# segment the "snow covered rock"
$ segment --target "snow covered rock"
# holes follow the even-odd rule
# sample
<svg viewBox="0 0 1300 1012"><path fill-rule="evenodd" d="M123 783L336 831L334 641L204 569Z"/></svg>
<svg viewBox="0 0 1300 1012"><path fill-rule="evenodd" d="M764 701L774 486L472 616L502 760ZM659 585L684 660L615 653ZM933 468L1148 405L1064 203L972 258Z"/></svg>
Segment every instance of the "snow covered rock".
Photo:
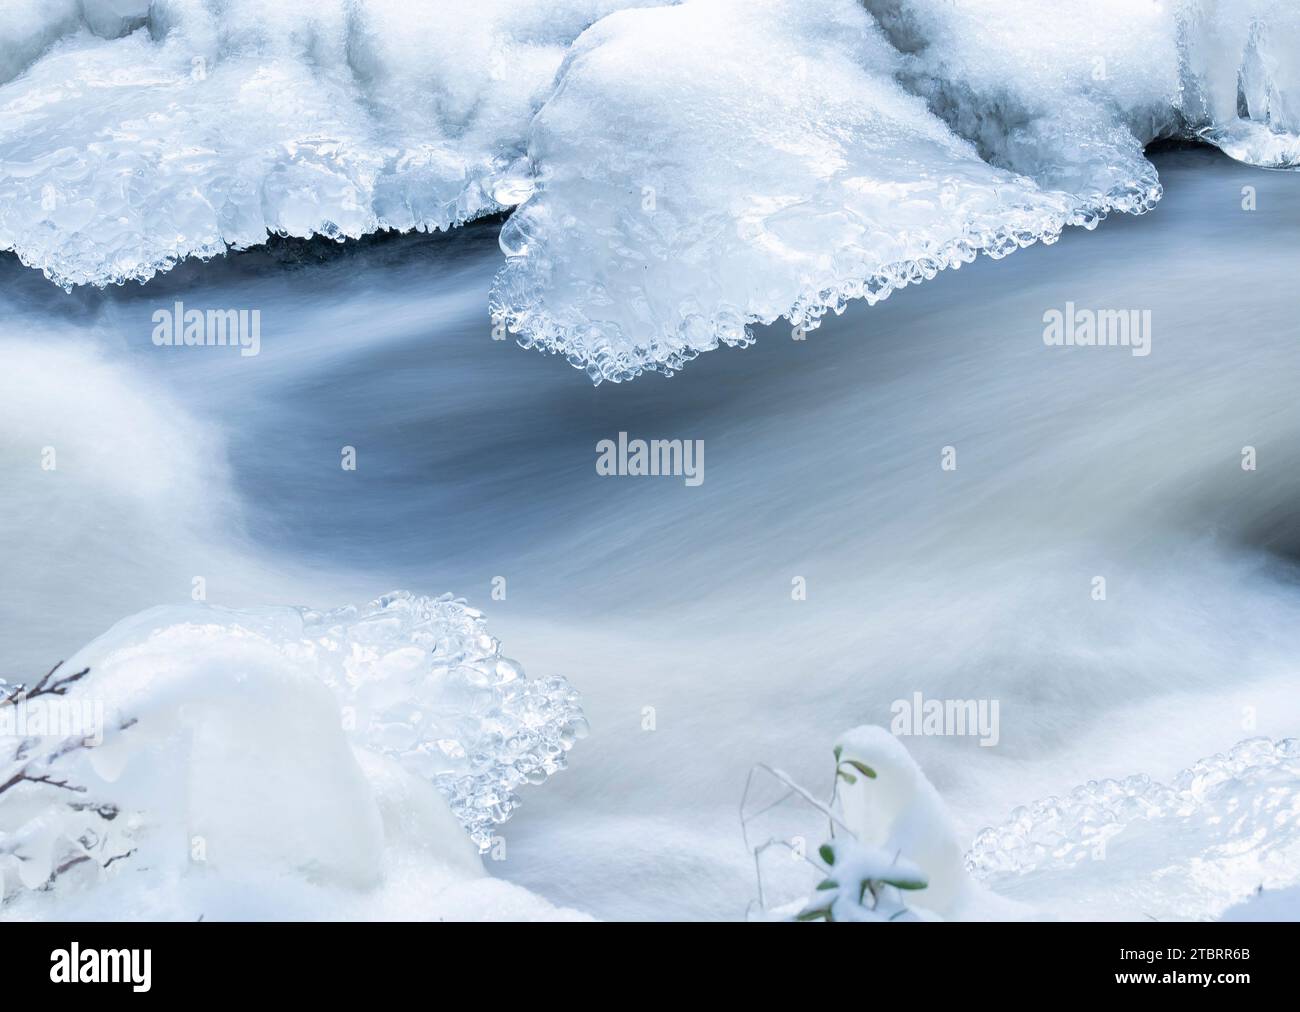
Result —
<svg viewBox="0 0 1300 1012"><path fill-rule="evenodd" d="M93 910L103 894L151 904L152 915L301 916L439 916L442 891L483 876L477 852L516 804L513 788L559 770L582 721L574 695L561 680L528 681L483 630L481 616L454 599L394 594L364 607L322 613L279 607L240 612L202 606L154 609L119 624L0 710L0 719L21 714L22 724L0 720L0 901L20 902L25 889L50 885L68 909ZM521 917L547 913L545 903L519 900ZM175 900L140 899L165 884ZM429 910L410 910L404 895L425 897ZM152 889L128 888L143 879Z"/></svg>
<svg viewBox="0 0 1300 1012"><path fill-rule="evenodd" d="M564 354L596 380L630 380L645 369L674 371L705 350L749 344L748 324L786 317L811 330L826 311L842 311L851 299L879 300L895 289L971 260L980 251L998 256L1058 232L1080 212L1080 202L990 165L893 79L899 58L861 6L849 0L805 4L791 0L707 0L668 8L620 12L596 24L571 47L554 94L533 122L528 151L538 170L537 192L505 223L500 242L509 259L494 287L492 309L526 345Z"/></svg>
<svg viewBox="0 0 1300 1012"><path fill-rule="evenodd" d="M1147 4L912 0L832 0L694 0L671 8L623 11L599 22L572 45L553 93L532 124L528 150L537 172L536 193L509 219L500 236L508 261L494 288L492 310L527 346L562 354L597 382L630 380L646 370L674 372L705 350L750 343L749 325L785 318L807 331L857 297L873 302L983 253L997 257L1039 241L1052 243L1067 224L1092 228L1110 212L1144 213L1163 193L1143 146L1156 138L1201 137L1248 161L1281 168L1296 162L1294 13L1270 2ZM1248 108L1238 115L1238 73Z"/></svg>

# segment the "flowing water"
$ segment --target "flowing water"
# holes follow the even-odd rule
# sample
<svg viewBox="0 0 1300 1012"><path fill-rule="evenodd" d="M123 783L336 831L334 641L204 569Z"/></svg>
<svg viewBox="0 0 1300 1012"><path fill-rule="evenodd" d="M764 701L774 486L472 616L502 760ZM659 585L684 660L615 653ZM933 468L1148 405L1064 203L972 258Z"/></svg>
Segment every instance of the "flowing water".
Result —
<svg viewBox="0 0 1300 1012"><path fill-rule="evenodd" d="M493 221L445 235L278 247L182 267L145 285L66 294L7 256L0 263L0 402L7 484L0 510L0 630L12 675L46 667L124 616L154 604L188 601L199 576L211 603L338 605L397 589L465 595L532 675L561 673L582 691L593 734L573 751L570 770L536 791L504 830L509 856L491 871L600 916L741 917L754 888L736 812L748 765L763 759L822 784L833 735L860 722L887 723L896 698L996 699L1001 719L996 749L965 736L907 741L970 837L1018 804L1095 777L1172 771L1254 734L1285 737L1300 727L1300 697L1290 688L1300 656L1300 447L1297 175L1253 169L1201 148L1156 155L1166 197L1149 216L1120 217L997 262L984 259L870 308L859 301L800 341L785 327L758 328L755 347L705 355L679 376L596 387L565 363L495 341L483 306L500 258ZM152 314L180 300L187 307L260 309L262 352L154 346ZM704 479L598 476L595 445L622 432L633 438L703 439ZM1075 307L1151 310L1151 351L1044 345L1044 312ZM356 470L339 466L344 447L355 448ZM1243 469L1243 447L1255 447L1256 470ZM945 446L955 449L956 470L940 467Z"/></svg>

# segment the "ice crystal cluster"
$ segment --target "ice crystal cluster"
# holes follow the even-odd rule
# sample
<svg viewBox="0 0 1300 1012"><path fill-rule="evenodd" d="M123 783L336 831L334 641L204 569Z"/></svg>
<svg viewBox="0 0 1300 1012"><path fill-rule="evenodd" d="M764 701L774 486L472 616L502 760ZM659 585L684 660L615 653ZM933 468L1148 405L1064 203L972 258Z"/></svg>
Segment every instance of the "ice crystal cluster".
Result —
<svg viewBox="0 0 1300 1012"><path fill-rule="evenodd" d="M412 772L435 783L479 849L488 849L495 826L507 819L519 803L514 790L525 784L538 784L565 767L568 751L587 729L577 693L563 677L527 678L518 663L502 655L499 642L487 633L483 614L448 594L434 599L401 592L388 595L360 608L352 606L325 612L302 610L303 633L317 659L321 675L337 693L359 744L394 758Z"/></svg>
<svg viewBox="0 0 1300 1012"><path fill-rule="evenodd" d="M1152 916L1200 916L1223 908L1262 887L1293 885L1300 862L1300 740L1255 738L1241 742L1226 753L1199 760L1166 785L1143 775L1087 782L1063 797L1050 797L1015 809L1004 823L980 831L964 861L968 870L995 890L1015 896L1023 883L1029 895L1049 901L1056 883L1088 881L1097 898L1092 909L1070 911L1113 917L1124 909L1119 898L1137 897L1137 911Z"/></svg>

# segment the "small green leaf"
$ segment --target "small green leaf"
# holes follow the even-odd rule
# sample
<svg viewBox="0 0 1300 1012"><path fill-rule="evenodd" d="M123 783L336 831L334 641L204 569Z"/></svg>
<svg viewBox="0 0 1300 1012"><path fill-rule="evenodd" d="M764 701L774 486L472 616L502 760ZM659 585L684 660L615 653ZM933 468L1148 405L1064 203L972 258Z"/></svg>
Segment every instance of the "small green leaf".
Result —
<svg viewBox="0 0 1300 1012"><path fill-rule="evenodd" d="M918 890L928 888L928 880L923 877L918 878L898 876L896 877L887 877L880 880L899 889L910 890Z"/></svg>
<svg viewBox="0 0 1300 1012"><path fill-rule="evenodd" d="M852 775L841 770L838 771L838 776L849 784L857 784L857 778Z"/></svg>
<svg viewBox="0 0 1300 1012"><path fill-rule="evenodd" d="M832 879L827 879L816 885L816 890L821 891L839 888L839 883Z"/></svg>
<svg viewBox="0 0 1300 1012"><path fill-rule="evenodd" d="M838 763L841 758L843 750L842 746L836 745L833 751L834 756Z"/></svg>
<svg viewBox="0 0 1300 1012"><path fill-rule="evenodd" d="M858 760L851 759L844 761L860 773L870 779L875 779L877 776L876 772L870 767Z"/></svg>
<svg viewBox="0 0 1300 1012"><path fill-rule="evenodd" d="M822 859L828 866L834 864L835 856L833 847L829 844L822 844L818 852Z"/></svg>
<svg viewBox="0 0 1300 1012"><path fill-rule="evenodd" d="M830 920L830 912L829 908L817 908L819 909L806 910L798 914L795 919L802 922L813 921L821 919Z"/></svg>

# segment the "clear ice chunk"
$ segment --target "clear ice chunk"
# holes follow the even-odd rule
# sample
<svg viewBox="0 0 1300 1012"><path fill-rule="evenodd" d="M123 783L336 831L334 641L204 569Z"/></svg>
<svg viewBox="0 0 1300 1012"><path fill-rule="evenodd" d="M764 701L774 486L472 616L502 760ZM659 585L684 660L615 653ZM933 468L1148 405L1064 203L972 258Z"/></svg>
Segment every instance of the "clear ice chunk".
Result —
<svg viewBox="0 0 1300 1012"><path fill-rule="evenodd" d="M526 678L520 664L502 655L499 642L486 632L483 614L448 594L435 599L396 591L360 608L352 606L325 612L302 610L304 643L313 655L320 676L334 689L354 726L353 736L359 744L391 757L437 786L466 830L482 851L489 848L496 826L506 820L518 805L517 788L542 782L565 767L570 748L588 732L577 692L563 677Z"/></svg>

